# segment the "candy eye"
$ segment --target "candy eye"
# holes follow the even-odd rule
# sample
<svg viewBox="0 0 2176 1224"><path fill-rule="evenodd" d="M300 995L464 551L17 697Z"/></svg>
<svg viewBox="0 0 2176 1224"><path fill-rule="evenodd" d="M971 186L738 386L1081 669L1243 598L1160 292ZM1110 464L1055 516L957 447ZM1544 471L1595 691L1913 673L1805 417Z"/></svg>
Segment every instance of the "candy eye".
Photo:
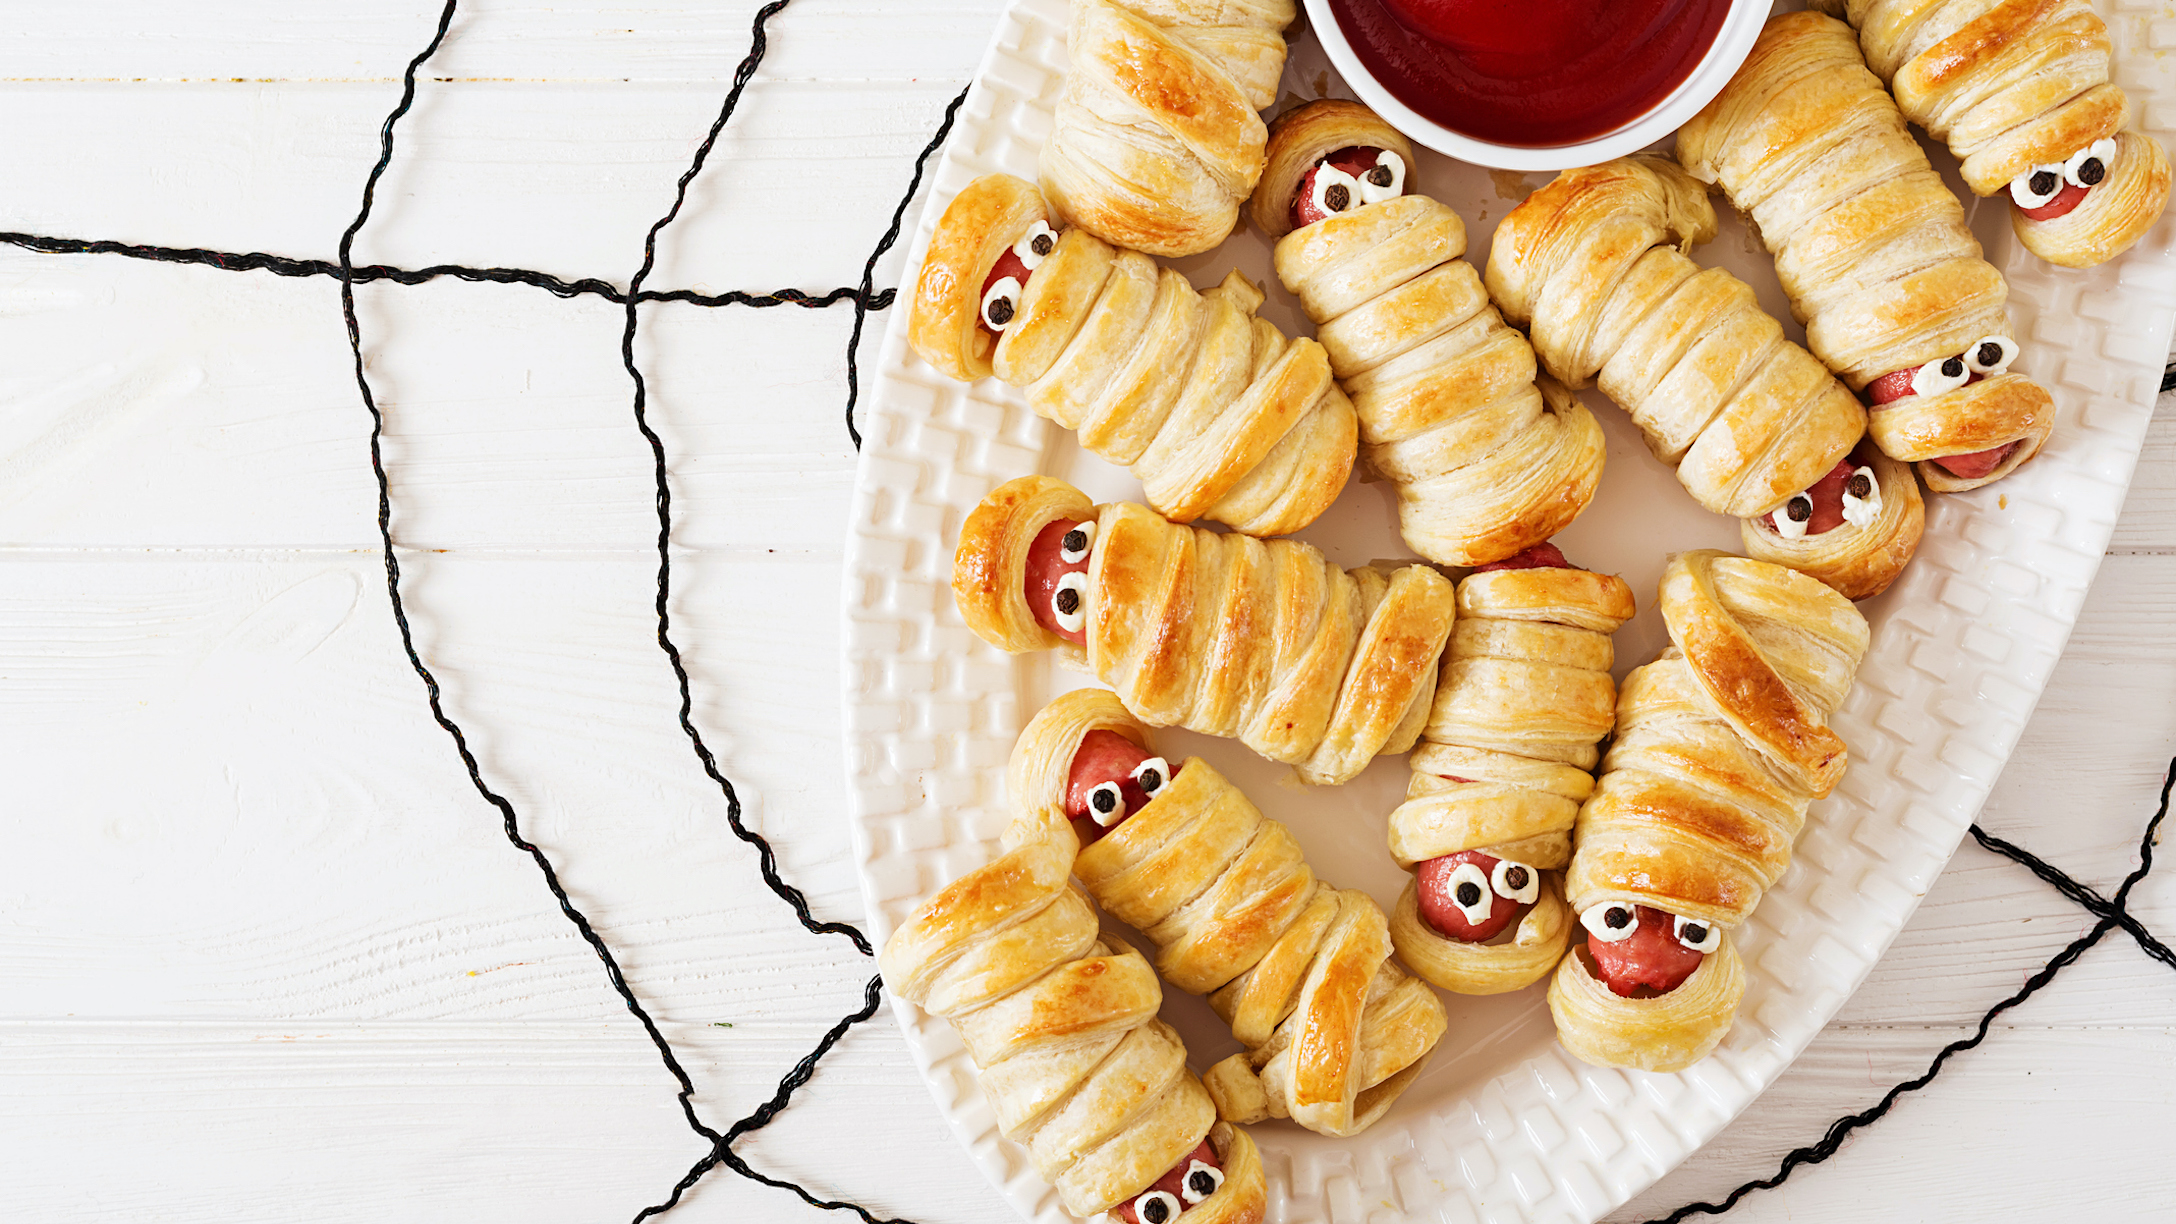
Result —
<svg viewBox="0 0 2176 1224"><path fill-rule="evenodd" d="M1035 221L1012 248L1014 254L1028 270L1033 271L1054 248L1058 235L1045 221Z"/></svg>
<svg viewBox="0 0 2176 1224"><path fill-rule="evenodd" d="M981 307L981 318L985 326L994 331L1002 331L1015 317L1022 290L1021 281L1012 277L1005 277L990 286L983 296Z"/></svg>
<svg viewBox="0 0 2176 1224"><path fill-rule="evenodd" d="M1682 916L1673 916L1673 936L1684 948L1703 953L1712 953L1720 947L1721 931L1711 923Z"/></svg>
<svg viewBox="0 0 2176 1224"><path fill-rule="evenodd" d="M1085 520L1075 524L1061 539L1061 560L1069 564L1082 562L1087 559L1093 547L1097 528L1094 520Z"/></svg>
<svg viewBox="0 0 2176 1224"><path fill-rule="evenodd" d="M1355 205L1360 193L1359 181L1350 174L1328 163L1323 163L1316 168L1311 192L1312 202L1317 209L1326 214L1342 213Z"/></svg>
<svg viewBox="0 0 2176 1224"><path fill-rule="evenodd" d="M1813 503L1808 493L1801 492L1791 496L1782 508L1771 514L1770 519L1778 534L1787 539L1802 539L1806 533L1813 511Z"/></svg>
<svg viewBox="0 0 2176 1224"><path fill-rule="evenodd" d="M1076 570L1061 577L1053 594L1052 607L1057 624L1065 632L1079 632L1084 627L1086 600L1086 575Z"/></svg>
<svg viewBox="0 0 2176 1224"><path fill-rule="evenodd" d="M1177 1218L1183 1209L1175 1196L1163 1190L1151 1190L1142 1194L1133 1201L1134 1214L1141 1224L1167 1224Z"/></svg>
<svg viewBox="0 0 2176 1224"><path fill-rule="evenodd" d="M1133 772L1132 779L1151 800L1166 786L1171 774L1168 764L1163 757L1151 757L1138 765Z"/></svg>
<svg viewBox="0 0 2176 1224"><path fill-rule="evenodd" d="M1538 899L1539 872L1527 865L1508 860L1499 860L1490 871L1490 886L1497 895L1520 904L1529 904Z"/></svg>
<svg viewBox="0 0 2176 1224"><path fill-rule="evenodd" d="M1359 199L1365 205L1399 197L1403 190L1406 168L1402 158L1394 152L1386 149L1379 152L1374 166L1363 172L1359 177L1358 185Z"/></svg>
<svg viewBox="0 0 2176 1224"><path fill-rule="evenodd" d="M2067 183L2083 188L2090 188L2105 180L2108 165L2115 155L2116 146L2114 140L2104 138L2075 153L2062 166L2062 176Z"/></svg>
<svg viewBox="0 0 2176 1224"><path fill-rule="evenodd" d="M1882 503L1878 481L1872 469L1863 465L1854 469L1845 484L1841 499L1842 513L1845 520L1856 528L1868 528L1877 521L1882 511Z"/></svg>
<svg viewBox="0 0 2176 1224"><path fill-rule="evenodd" d="M1191 1162L1182 1181L1181 1194L1187 1205L1198 1205L1220 1188L1224 1181L1223 1171L1198 1159Z"/></svg>
<svg viewBox="0 0 2176 1224"><path fill-rule="evenodd" d="M1930 362L1916 370L1911 381L1914 393L1923 396L1938 395L1965 385L1969 378L1969 372L1963 357L1949 357Z"/></svg>
<svg viewBox="0 0 2176 1224"><path fill-rule="evenodd" d="M2024 209L2035 209L2050 203L2060 191L2064 180L2065 165L2057 163L2035 166L2015 177L2010 184L2009 191L2017 206Z"/></svg>
<svg viewBox="0 0 2176 1224"><path fill-rule="evenodd" d="M1967 366L1973 372L1990 377L2005 372L2020 352L2019 346L2008 337L1996 335L1984 338L1963 356Z"/></svg>
<svg viewBox="0 0 2176 1224"><path fill-rule="evenodd" d="M1126 815L1123 800L1118 783L1106 780L1091 789L1088 796L1089 814L1099 826L1108 828Z"/></svg>
<svg viewBox="0 0 2176 1224"><path fill-rule="evenodd" d="M1604 942L1619 942L1629 938L1637 931L1638 923L1634 907L1623 903L1609 903L1591 908L1581 915L1581 923L1594 939Z"/></svg>
<svg viewBox="0 0 2176 1224"><path fill-rule="evenodd" d="M1493 906L1489 876L1479 865L1469 861L1458 864L1450 878L1450 897L1468 923L1477 926L1486 922L1490 916Z"/></svg>

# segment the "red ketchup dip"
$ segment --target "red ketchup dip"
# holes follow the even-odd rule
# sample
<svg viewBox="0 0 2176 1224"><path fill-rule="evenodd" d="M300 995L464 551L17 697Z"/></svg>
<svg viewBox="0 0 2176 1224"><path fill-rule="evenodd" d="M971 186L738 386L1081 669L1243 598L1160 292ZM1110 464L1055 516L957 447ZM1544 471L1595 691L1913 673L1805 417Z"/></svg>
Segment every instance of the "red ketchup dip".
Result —
<svg viewBox="0 0 2176 1224"><path fill-rule="evenodd" d="M1713 43L1730 8L1729 0L1328 0L1332 14L1363 65L1396 99L1444 127L1501 145L1545 147L1576 143L1612 132L1653 109L1692 73Z"/></svg>

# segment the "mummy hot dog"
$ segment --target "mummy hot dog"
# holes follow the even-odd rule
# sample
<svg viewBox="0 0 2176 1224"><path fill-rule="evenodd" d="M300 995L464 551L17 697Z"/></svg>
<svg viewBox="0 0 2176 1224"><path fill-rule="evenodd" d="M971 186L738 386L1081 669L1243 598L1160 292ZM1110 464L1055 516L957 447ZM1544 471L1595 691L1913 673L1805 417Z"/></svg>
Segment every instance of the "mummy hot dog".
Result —
<svg viewBox="0 0 2176 1224"><path fill-rule="evenodd" d="M1816 12L1794 12L1770 19L1738 74L1677 136L1677 158L1695 178L1720 185L1733 203L1754 218L1813 352L1845 383L1867 395L1872 439L1889 455L1918 465L1919 475L1937 492L1962 492L2000 479L2034 457L2048 437L2055 412L2049 392L2010 366L2020 353L2004 309L2008 286L1965 224L1962 207L1933 169L1891 98L1864 63L1851 28Z"/></svg>
<svg viewBox="0 0 2176 1224"><path fill-rule="evenodd" d="M1548 995L1561 1042L1575 1055L1593 1064L1673 1072L1704 1058L1726 1034L1745 988L1745 970L1729 937L1785 869L1810 800L1828 795L1847 767L1846 748L1825 722L1847 693L1868 641L1867 624L1848 600L1804 576L1768 563L1702 550L1671 558L1658 597L1672 644L1658 659L1630 673L1619 695L1616 733L1594 792L1579 811L1565 890L1583 933L1558 967Z"/></svg>
<svg viewBox="0 0 2176 1224"><path fill-rule="evenodd" d="M1148 936L1164 980L1208 1000L1249 1051L1218 1063L1205 1078L1222 1118L1244 1123L1285 1116L1318 1133L1348 1137L1373 1125L1420 1072L1447 1025L1441 1001L1391 957L1386 917L1368 894L1331 887L1315 878L1291 833L1261 812L1205 760L1172 761L1157 754L1147 729L1106 689L1081 689L1060 696L1032 719L1013 749L1007 783L1019 818L1007 840L1075 837L1083 846L1073 870L1098 905Z"/></svg>
<svg viewBox="0 0 2176 1224"><path fill-rule="evenodd" d="M1964 181L1979 196L2009 195L2013 230L2027 249L2055 264L2086 268L2112 259L2136 243L2162 215L2171 189L2169 156L2156 141L2127 126L2130 108L2125 92L2110 80L2111 45L2107 28L2087 0L2011 0L2007 3L1927 3L1922 0L1815 0L1810 7L1854 25L1868 65L1889 87L1903 113L1949 147L1960 160Z"/></svg>
<svg viewBox="0 0 2176 1224"><path fill-rule="evenodd" d="M893 933L879 960L884 978L895 994L951 1021L974 1061L1004 1136L1024 1146L1040 1174L1057 1188L1067 1210L1085 1219L1103 1212L1131 1224L1260 1224L1266 1194L1258 1152L1246 1132L1217 1119L1208 1093L1186 1065L1186 1050L1176 1031L1156 1018L1162 990L1139 952L1100 934L1094 908L1067 882L1075 847L1068 837L1025 843L944 887Z"/></svg>
<svg viewBox="0 0 2176 1224"><path fill-rule="evenodd" d="M1880 493L1879 514L1861 497L1857 523L1843 516L1820 532L1811 528L1818 488L1856 449L1867 431L1867 412L1812 354L1784 338L1782 324L1760 308L1750 287L1721 268L1699 268L1681 250L1713 238L1718 224L1704 187L1671 162L1645 155L1565 172L1517 206L1496 229L1485 282L1507 319L1530 326L1534 348L1545 370L1571 387L1591 379L1632 416L1656 457L1675 466L1680 483L1707 509L1743 518L1750 551L1797 566L1855 598L1889 586L1915 549L1924 520L1910 476L1874 462L1856 463L1838 482L1847 485L1859 466L1869 467L1868 493Z"/></svg>
<svg viewBox="0 0 2176 1224"><path fill-rule="evenodd" d="M1438 563L1467 566L1498 560L1545 540L1571 522L1593 499L1606 450L1599 425L1576 398L1551 381L1536 385L1534 353L1523 336L1503 323L1472 265L1463 260L1465 225L1451 208L1411 190L1412 152L1403 137L1366 107L1349 101L1321 100L1288 111L1271 126L1267 168L1249 206L1255 225L1276 242L1275 265L1280 281L1299 297L1357 414L1366 464L1397 487L1401 533L1413 550Z"/></svg>
<svg viewBox="0 0 2176 1224"><path fill-rule="evenodd" d="M985 640L1013 653L1056 648L1113 688L1128 710L1150 725L1174 725L1240 740L1265 757L1297 766L1301 778L1315 784L1342 783L1380 753L1404 752L1419 735L1435 686L1435 666L1455 616L1452 584L1427 566L1342 570L1309 545L1287 540L1263 541L1174 524L1133 503L1093 506L1081 491L1055 479L1031 475L1006 483L980 502L964 523L952 573L955 599L966 624Z"/></svg>
<svg viewBox="0 0 2176 1224"><path fill-rule="evenodd" d="M973 181L949 203L931 238L910 302L908 341L924 360L957 380L995 376L1021 390L1035 412L1079 434L1083 447L1139 477L1149 503L1175 522L1208 518L1250 535L1282 535L1312 522L1343 489L1354 457L1357 425L1352 406L1333 381L1323 348L1313 340L1290 340L1255 314L1262 292L1236 272L1206 294L1139 252L1115 248L1082 229L1057 230L1034 184L994 174Z"/></svg>
<svg viewBox="0 0 2176 1224"><path fill-rule="evenodd" d="M1543 978L1561 958L1573 931L1557 875L1570 859L1573 818L1595 784L1588 773L1614 718L1611 633L1635 612L1631 591L1621 579L1573 568L1554 545L1544 544L1468 576L1458 586L1459 614L1421 745L1412 753L1408 799L1389 817L1389 848L1400 865L1417 874L1397 903L1390 926L1398 954L1428 982L1464 994L1490 994L1519 989Z"/></svg>

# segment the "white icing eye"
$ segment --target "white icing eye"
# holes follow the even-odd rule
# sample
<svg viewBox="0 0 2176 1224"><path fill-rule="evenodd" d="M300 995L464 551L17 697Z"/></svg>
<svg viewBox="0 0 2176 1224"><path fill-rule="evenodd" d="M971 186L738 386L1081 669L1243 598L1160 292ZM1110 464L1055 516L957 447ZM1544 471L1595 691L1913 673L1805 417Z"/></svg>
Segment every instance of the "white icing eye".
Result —
<svg viewBox="0 0 2176 1224"><path fill-rule="evenodd" d="M1012 251L1029 271L1034 271L1055 247L1058 235L1046 222L1038 220L1013 244Z"/></svg>
<svg viewBox="0 0 2176 1224"><path fill-rule="evenodd" d="M990 286L983 296L981 307L981 321L993 331L1001 331L1015 318L1022 289L1021 281L1012 277L1005 277Z"/></svg>
<svg viewBox="0 0 2176 1224"><path fill-rule="evenodd" d="M1923 396L1938 395L1965 385L1969 378L1969 371L1962 356L1944 358L1929 362L1914 372L1911 382L1914 393Z"/></svg>
<svg viewBox="0 0 2176 1224"><path fill-rule="evenodd" d="M1771 513L1770 520L1778 535L1786 539L1796 540L1805 537L1813 511L1813 504L1809 494L1801 492L1792 495L1781 508Z"/></svg>
<svg viewBox="0 0 2176 1224"><path fill-rule="evenodd" d="M2050 163L2035 166L2015 177L2010 183L2009 190L2013 200L2018 207L2029 210L2044 206L2054 199L2062 188L2065 168L2063 164Z"/></svg>
<svg viewBox="0 0 2176 1224"><path fill-rule="evenodd" d="M1354 176L1328 163L1323 163L1316 168L1311 193L1311 203L1324 214L1340 214L1356 206L1360 197L1360 183Z"/></svg>
<svg viewBox="0 0 2176 1224"><path fill-rule="evenodd" d="M1085 561L1093 547L1097 529L1095 520L1084 520L1076 524L1065 533L1061 540L1061 560L1070 564Z"/></svg>
<svg viewBox="0 0 2176 1224"><path fill-rule="evenodd" d="M1638 923L1635 908L1627 903L1612 902L1590 908L1580 916L1581 922L1593 938L1602 942L1619 942L1629 938L1637 931Z"/></svg>
<svg viewBox="0 0 2176 1224"><path fill-rule="evenodd" d="M1177 1198L1166 1191L1150 1190L1137 1197L1133 1202L1134 1214L1141 1224L1167 1224L1178 1217L1183 1210Z"/></svg>
<svg viewBox="0 0 2176 1224"><path fill-rule="evenodd" d="M1490 886L1497 895L1520 904L1530 904L1538 899L1539 872L1524 864L1508 860L1499 860L1490 871Z"/></svg>
<svg viewBox="0 0 2176 1224"><path fill-rule="evenodd" d="M1396 198L1403 193L1406 168L1402 158L1393 151L1385 149L1379 152L1374 166L1362 173L1358 180L1359 200L1365 205Z"/></svg>
<svg viewBox="0 0 2176 1224"><path fill-rule="evenodd" d="M1712 953L1719 949L1721 941L1721 930L1710 922L1673 915L1673 935L1684 948L1703 953Z"/></svg>
<svg viewBox="0 0 2176 1224"><path fill-rule="evenodd" d="M1220 1188L1225 1179L1222 1170L1199 1160L1191 1161L1182 1181L1181 1195L1187 1205L1198 1205Z"/></svg>
<svg viewBox="0 0 2176 1224"><path fill-rule="evenodd" d="M1086 575L1076 570L1061 577L1052 596L1052 607L1056 622L1064 632L1079 632L1085 624L1086 598Z"/></svg>
<svg viewBox="0 0 2176 1224"><path fill-rule="evenodd" d="M1166 786L1171 775L1168 764L1163 757L1152 757L1138 764L1132 774L1132 779L1151 800Z"/></svg>
<svg viewBox="0 0 2176 1224"><path fill-rule="evenodd" d="M1467 862L1458 864L1450 878L1450 894L1454 903L1469 924L1479 926L1489 919L1493 905L1489 876L1476 863Z"/></svg>
<svg viewBox="0 0 2176 1224"><path fill-rule="evenodd" d="M1088 797L1089 814L1099 826L1108 828L1126 815L1123 799L1118 783L1111 781L1105 781L1092 788Z"/></svg>
<svg viewBox="0 0 2176 1224"><path fill-rule="evenodd" d="M1842 511L1844 519L1856 528L1871 527L1878 519L1882 511L1882 502L1878 480L1870 466L1861 465L1854 470L1846 482L1842 494Z"/></svg>
<svg viewBox="0 0 2176 1224"><path fill-rule="evenodd" d="M2062 172L2065 181L2080 188L2090 188L2097 185L2106 178L2108 167L2115 154L2116 146L2114 140L2104 138L2073 154L2063 165Z"/></svg>
<svg viewBox="0 0 2176 1224"><path fill-rule="evenodd" d="M1967 366L1971 371L1989 377L2005 372L2019 354L2019 346L2007 336L1992 335L1984 338L1963 355Z"/></svg>

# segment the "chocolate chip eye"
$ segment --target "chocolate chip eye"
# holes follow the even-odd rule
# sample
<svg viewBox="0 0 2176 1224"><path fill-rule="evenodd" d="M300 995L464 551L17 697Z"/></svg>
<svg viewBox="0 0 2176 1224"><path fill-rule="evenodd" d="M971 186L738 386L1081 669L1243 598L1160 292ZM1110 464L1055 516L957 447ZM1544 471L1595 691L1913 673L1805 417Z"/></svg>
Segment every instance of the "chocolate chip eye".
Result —
<svg viewBox="0 0 2176 1224"><path fill-rule="evenodd" d="M2037 165L2018 175L2011 181L2009 189L2013 200L2020 208L2033 209L2047 205L2059 192L2063 182L2063 165L2058 163Z"/></svg>
<svg viewBox="0 0 2176 1224"><path fill-rule="evenodd" d="M2113 158L2115 145L2112 139L2102 139L2073 154L2063 165L2063 180L2071 184L2083 188L2092 188L2106 178L2107 162Z"/></svg>
<svg viewBox="0 0 2176 1224"><path fill-rule="evenodd" d="M1488 875L1479 864L1468 861L1457 865L1450 876L1450 897L1468 923L1477 926L1483 924L1490 918L1493 905Z"/></svg>
<svg viewBox="0 0 2176 1224"><path fill-rule="evenodd" d="M1200 1160L1194 1160L1190 1164L1182 1182L1182 1196L1188 1205L1197 1205L1212 1195L1224 1183L1224 1175L1221 1170Z"/></svg>
<svg viewBox="0 0 2176 1224"><path fill-rule="evenodd" d="M1910 382L1915 394L1926 396L1938 395L1963 386L1968 379L1968 372L1964 361L1958 357L1950 357L1926 363L1915 371Z"/></svg>
<svg viewBox="0 0 2176 1224"><path fill-rule="evenodd" d="M2043 170L2034 172L2031 178L2031 185L2036 193L2047 193L2051 194L2057 190L2058 177L2051 172Z"/></svg>
<svg viewBox="0 0 2176 1224"><path fill-rule="evenodd" d="M1176 1197L1166 1191L1150 1190L1135 1199L1133 1205L1136 1218L1144 1224L1167 1224L1178 1217L1183 1209Z"/></svg>
<svg viewBox="0 0 2176 1224"><path fill-rule="evenodd" d="M1324 190L1324 203L1329 211L1342 212L1350 206L1351 194L1348 188L1342 184L1332 184Z"/></svg>
<svg viewBox="0 0 2176 1224"><path fill-rule="evenodd" d="M1792 496L1786 504L1785 513L1792 522L1801 524L1809 522L1813 512L1811 498L1803 492Z"/></svg>
<svg viewBox="0 0 2176 1224"><path fill-rule="evenodd" d="M1145 795L1153 799L1167 784L1171 771L1165 759L1161 757L1151 757L1139 764L1133 772L1132 779Z"/></svg>
<svg viewBox="0 0 2176 1224"><path fill-rule="evenodd" d="M1495 894L1520 904L1530 904L1538 898L1539 875L1534 869L1524 864L1509 860L1499 860L1490 871L1490 884Z"/></svg>
<svg viewBox="0 0 2176 1224"><path fill-rule="evenodd" d="M1477 904L1483 895L1480 887L1469 881L1458 885L1456 891L1456 900L1462 906L1472 906Z"/></svg>
<svg viewBox="0 0 2176 1224"><path fill-rule="evenodd" d="M2019 348L2015 341L2005 336L1988 336L1975 345L1965 356L1967 365L1973 372L1990 377L2005 372L2018 355Z"/></svg>
<svg viewBox="0 0 2176 1224"><path fill-rule="evenodd" d="M1055 620L1062 631L1069 633L1080 632L1085 623L1086 595L1086 578L1084 573L1075 570L1062 576L1052 596L1052 607Z"/></svg>
<svg viewBox="0 0 2176 1224"><path fill-rule="evenodd" d="M1863 501L1869 497L1873 491L1874 483L1867 469L1862 468L1855 472L1847 481L1845 490L1847 495Z"/></svg>
<svg viewBox="0 0 2176 1224"><path fill-rule="evenodd" d="M991 331L1001 331L1014 319L1022 288L1021 283L1017 278L1005 277L990 286L984 295L981 305L981 320Z"/></svg>
<svg viewBox="0 0 2176 1224"><path fill-rule="evenodd" d="M1719 949L1721 941L1721 931L1713 923L1681 916L1673 916L1673 936L1683 946L1690 950L1703 953L1711 953Z"/></svg>
<svg viewBox="0 0 2176 1224"><path fill-rule="evenodd" d="M1060 557L1068 565L1085 561L1088 557L1096 536L1096 523L1092 520L1082 520L1066 532L1061 540Z"/></svg>
<svg viewBox="0 0 2176 1224"><path fill-rule="evenodd" d="M1609 903L1591 908L1581 915L1581 922L1593 938L1605 942L1619 942L1631 937L1638 929L1637 915L1633 907L1622 903Z"/></svg>
<svg viewBox="0 0 2176 1224"><path fill-rule="evenodd" d="M1105 781L1092 788L1088 797L1089 813L1099 826L1108 827L1125 815L1122 795L1117 782Z"/></svg>
<svg viewBox="0 0 2176 1224"><path fill-rule="evenodd" d="M1030 239L1031 250L1037 255L1046 255L1054 248L1055 240L1050 234L1037 234Z"/></svg>
<svg viewBox="0 0 2176 1224"><path fill-rule="evenodd" d="M1078 591L1071 589L1062 589L1057 592L1054 598L1054 607L1062 614L1071 614L1078 610L1080 603Z"/></svg>
<svg viewBox="0 0 2176 1224"><path fill-rule="evenodd" d="M1952 357L1944 360L1940 368L1943 375L1949 378L1956 378L1964 376L1966 372L1965 362L1960 358Z"/></svg>
<svg viewBox="0 0 2176 1224"><path fill-rule="evenodd" d="M1033 271L1054 248L1058 235L1046 222L1038 220L1012 245L1012 252L1028 270Z"/></svg>
<svg viewBox="0 0 2176 1224"><path fill-rule="evenodd" d="M1389 186L1395 177L1388 167L1378 166L1367 172L1366 178L1368 182L1376 186Z"/></svg>
<svg viewBox="0 0 2176 1224"><path fill-rule="evenodd" d="M1385 149L1377 152L1376 164L1362 173L1358 180L1357 192L1361 204L1374 204L1402 195L1405 172L1404 160L1395 152Z"/></svg>
<svg viewBox="0 0 2176 1224"><path fill-rule="evenodd" d="M1983 367L1992 366L2001 360L2002 356L2001 346L1990 343L1984 343L1975 350L1975 356L1978 364Z"/></svg>

